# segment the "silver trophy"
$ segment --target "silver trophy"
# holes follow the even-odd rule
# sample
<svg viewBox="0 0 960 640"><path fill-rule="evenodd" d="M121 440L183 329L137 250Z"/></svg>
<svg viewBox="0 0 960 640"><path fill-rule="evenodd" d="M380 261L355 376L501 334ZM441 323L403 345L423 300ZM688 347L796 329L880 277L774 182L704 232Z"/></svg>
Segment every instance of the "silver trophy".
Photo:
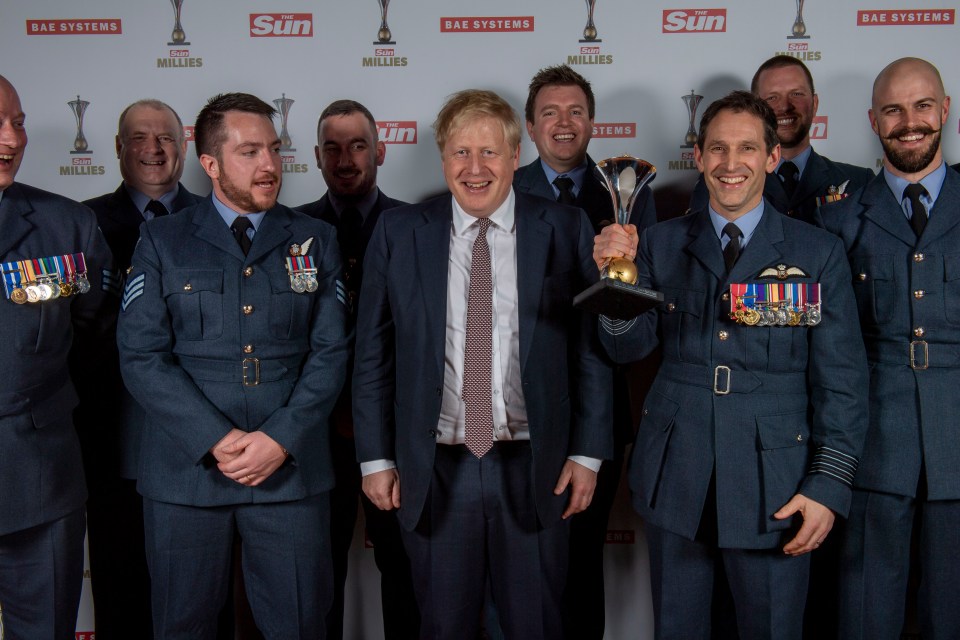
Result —
<svg viewBox="0 0 960 640"><path fill-rule="evenodd" d="M689 122L687 132L685 136L682 148L693 148L697 141L697 132L695 126L696 113L699 105L704 96L695 94L694 90L691 90L690 94L682 96L688 112L688 118Z"/></svg>
<svg viewBox="0 0 960 640"><path fill-rule="evenodd" d="M295 100L284 97L286 93L282 93L282 98L272 100L280 115L281 130L279 134L281 145L279 150L293 152L297 150L292 147L292 141L287 128L289 113Z"/></svg>
<svg viewBox="0 0 960 640"><path fill-rule="evenodd" d="M171 36L171 40L168 44L168 46L188 46L191 44L185 40L185 33L182 26L181 19L181 12L184 0L170 0L171 3L174 9L175 23Z"/></svg>
<svg viewBox="0 0 960 640"><path fill-rule="evenodd" d="M390 0L377 0L380 6L381 18L381 25L377 35L378 40L373 42L373 44L378 45L396 44L396 42L392 40L392 35L387 22L387 13Z"/></svg>
<svg viewBox="0 0 960 640"><path fill-rule="evenodd" d="M583 39L579 40L582 43L603 42L597 37L598 33L594 21L594 10L597 0L586 0L588 17L586 25L583 31Z"/></svg>
<svg viewBox="0 0 960 640"><path fill-rule="evenodd" d="M636 286L638 274L634 260L622 257L610 259L601 270L599 281L579 294L574 299L574 305L587 311L627 321L663 301L663 294ZM610 194L615 220L619 225L629 224L631 211L640 192L656 176L656 169L650 162L628 155L622 155L597 162L595 171Z"/></svg>
<svg viewBox="0 0 960 640"><path fill-rule="evenodd" d="M79 94L76 100L69 101L67 104L71 109L75 117L76 125L76 136L74 141L73 150L70 151L71 154L89 154L93 152L88 149L88 143L83 132L83 120L85 112L90 103L89 101L81 100Z"/></svg>
<svg viewBox="0 0 960 640"><path fill-rule="evenodd" d="M803 7L805 0L795 0L796 2L797 12L791 35L788 36L788 39L808 39L811 37L806 34L806 27L802 15Z"/></svg>

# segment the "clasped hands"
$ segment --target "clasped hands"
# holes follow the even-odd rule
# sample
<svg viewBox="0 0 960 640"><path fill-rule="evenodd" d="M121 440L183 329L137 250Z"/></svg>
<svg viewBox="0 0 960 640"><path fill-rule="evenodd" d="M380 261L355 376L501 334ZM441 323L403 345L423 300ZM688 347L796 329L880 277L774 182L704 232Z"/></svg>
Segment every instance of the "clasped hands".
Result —
<svg viewBox="0 0 960 640"><path fill-rule="evenodd" d="M225 476L245 486L257 486L271 476L283 463L288 455L287 451L271 437L260 431L247 432L234 428L211 448L210 453L216 458L218 468Z"/></svg>

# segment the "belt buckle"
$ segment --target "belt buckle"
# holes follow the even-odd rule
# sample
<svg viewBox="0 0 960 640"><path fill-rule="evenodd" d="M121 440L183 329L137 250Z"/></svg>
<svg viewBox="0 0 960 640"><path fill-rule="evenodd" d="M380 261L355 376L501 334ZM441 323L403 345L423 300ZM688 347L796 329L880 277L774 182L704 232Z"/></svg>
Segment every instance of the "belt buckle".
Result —
<svg viewBox="0 0 960 640"><path fill-rule="evenodd" d="M258 358L254 357L250 358L244 358L242 361L242 380L243 386L250 387L257 386L260 382L260 362ZM248 374L252 368L253 377L251 379Z"/></svg>
<svg viewBox="0 0 960 640"><path fill-rule="evenodd" d="M720 365L715 368L713 386L713 392L717 395L726 395L730 393L731 370L728 366ZM724 389L719 389L719 384L721 381L721 373L725 371L725 382Z"/></svg>
<svg viewBox="0 0 960 640"><path fill-rule="evenodd" d="M927 370L929 363L929 351L927 341L912 341L910 344L910 367L915 370ZM922 364L917 362L917 347L920 347L922 354Z"/></svg>

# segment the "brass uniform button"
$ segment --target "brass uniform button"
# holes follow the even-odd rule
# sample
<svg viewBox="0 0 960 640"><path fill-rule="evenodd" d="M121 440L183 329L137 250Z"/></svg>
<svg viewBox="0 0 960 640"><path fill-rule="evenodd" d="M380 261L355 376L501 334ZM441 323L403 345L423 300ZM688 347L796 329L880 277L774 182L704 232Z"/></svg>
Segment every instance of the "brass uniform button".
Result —
<svg viewBox="0 0 960 640"><path fill-rule="evenodd" d="M243 270L243 274L245 277L249 277L253 275L254 271L253 267L249 266L248 266Z"/></svg>
<svg viewBox="0 0 960 640"><path fill-rule="evenodd" d="M254 309L255 308L251 305L245 305L242 307L242 311L244 315L249 315L253 313Z"/></svg>
<svg viewBox="0 0 960 640"><path fill-rule="evenodd" d="M925 332L924 328L922 327L916 327L913 332L915 336L919 338L924 336Z"/></svg>
<svg viewBox="0 0 960 640"><path fill-rule="evenodd" d="M797 438L797 442L802 442L803 440L803 436L802 434L798 434L796 440Z"/></svg>
<svg viewBox="0 0 960 640"><path fill-rule="evenodd" d="M724 341L728 339L729 335L727 331L723 330L722 330L718 332L718 336L719 340Z"/></svg>
<svg viewBox="0 0 960 640"><path fill-rule="evenodd" d="M672 303L668 303L666 308L668 312L671 312L675 311L676 307L675 303L670 302Z"/></svg>
<svg viewBox="0 0 960 640"><path fill-rule="evenodd" d="M722 301L728 301L730 300L730 296L729 292L724 292L721 297Z"/></svg>
<svg viewBox="0 0 960 640"><path fill-rule="evenodd" d="M922 290L915 290L913 294L916 299L920 299L924 297L926 291Z"/></svg>
<svg viewBox="0 0 960 640"><path fill-rule="evenodd" d="M188 283L183 286L184 291L192 291L192 285L189 283Z"/></svg>
<svg viewBox="0 0 960 640"><path fill-rule="evenodd" d="M249 354L253 353L254 349L254 347L252 344L248 344L243 346L243 351L245 354Z"/></svg>
<svg viewBox="0 0 960 640"><path fill-rule="evenodd" d="M865 273L862 273L858 274L858 279L861 281L865 281L867 278L867 274Z"/></svg>
<svg viewBox="0 0 960 640"><path fill-rule="evenodd" d="M914 261L919 263L920 262L924 261L925 257L923 253L915 253L913 257Z"/></svg>

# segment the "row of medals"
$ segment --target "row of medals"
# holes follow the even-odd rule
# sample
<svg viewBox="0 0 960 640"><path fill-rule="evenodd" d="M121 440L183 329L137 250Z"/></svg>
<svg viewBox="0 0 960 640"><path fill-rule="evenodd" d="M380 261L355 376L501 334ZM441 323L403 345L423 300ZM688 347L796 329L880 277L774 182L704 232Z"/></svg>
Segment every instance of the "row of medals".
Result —
<svg viewBox="0 0 960 640"><path fill-rule="evenodd" d="M820 323L822 318L821 314L820 303L807 303L803 310L788 305L792 304L790 300L775 302L756 302L758 308L744 306L742 296L736 300L736 310L731 313L731 318L737 322L752 326L815 326Z"/></svg>
<svg viewBox="0 0 960 640"><path fill-rule="evenodd" d="M90 284L85 274L79 274L70 282L60 280L58 276L53 276L29 282L24 286L13 289L9 298L16 304L35 303L73 295L87 293L90 289Z"/></svg>
<svg viewBox="0 0 960 640"><path fill-rule="evenodd" d="M305 269L296 271L289 273L289 277L292 290L297 293L314 292L318 289L318 281L316 275L317 269Z"/></svg>

